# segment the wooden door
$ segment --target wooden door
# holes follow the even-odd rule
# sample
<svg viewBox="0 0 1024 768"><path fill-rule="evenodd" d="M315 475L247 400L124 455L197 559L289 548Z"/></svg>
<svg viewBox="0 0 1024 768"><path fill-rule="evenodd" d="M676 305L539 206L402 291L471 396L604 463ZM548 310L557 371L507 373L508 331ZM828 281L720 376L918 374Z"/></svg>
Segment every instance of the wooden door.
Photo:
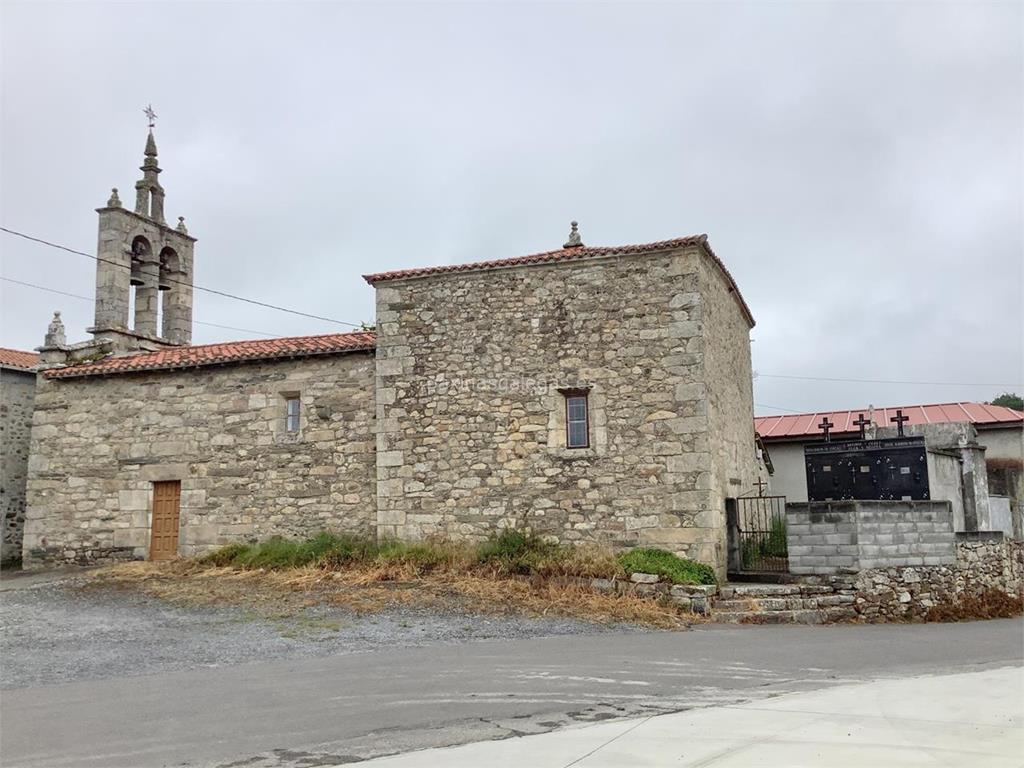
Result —
<svg viewBox="0 0 1024 768"><path fill-rule="evenodd" d="M150 560L166 560L177 556L180 509L180 481L162 481L153 483L153 503L151 533Z"/></svg>

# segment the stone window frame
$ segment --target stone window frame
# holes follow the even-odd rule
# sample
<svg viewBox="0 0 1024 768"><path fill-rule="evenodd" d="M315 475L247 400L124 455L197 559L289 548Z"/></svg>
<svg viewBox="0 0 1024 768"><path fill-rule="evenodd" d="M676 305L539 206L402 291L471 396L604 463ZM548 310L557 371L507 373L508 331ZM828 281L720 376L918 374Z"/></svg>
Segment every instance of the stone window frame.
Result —
<svg viewBox="0 0 1024 768"><path fill-rule="evenodd" d="M565 421L565 449L578 450L590 448L592 444L589 396L590 392L589 388L566 388L558 390L564 399L566 412ZM574 422L571 412L572 401L582 401L583 407L584 443L576 445L572 444L572 426Z"/></svg>
<svg viewBox="0 0 1024 768"><path fill-rule="evenodd" d="M549 454L566 459L592 458L606 455L608 442L607 428L606 397L600 386L593 384L552 387L545 397L545 403L548 413L547 448ZM586 392L589 422L589 447L571 448L567 446L567 406L564 391Z"/></svg>
<svg viewBox="0 0 1024 768"><path fill-rule="evenodd" d="M275 409L278 415L272 420L275 442L281 444L299 443L304 442L304 433L307 421L308 403L304 401L301 391L293 388L295 384L279 390L275 393L280 399L280 403ZM298 416L298 429L294 431L288 430L289 422L288 405L289 401L298 401L299 405Z"/></svg>
<svg viewBox="0 0 1024 768"><path fill-rule="evenodd" d="M285 395L284 399L285 403L285 433L294 434L301 432L301 415L302 411L301 404L301 397L297 394L293 395Z"/></svg>

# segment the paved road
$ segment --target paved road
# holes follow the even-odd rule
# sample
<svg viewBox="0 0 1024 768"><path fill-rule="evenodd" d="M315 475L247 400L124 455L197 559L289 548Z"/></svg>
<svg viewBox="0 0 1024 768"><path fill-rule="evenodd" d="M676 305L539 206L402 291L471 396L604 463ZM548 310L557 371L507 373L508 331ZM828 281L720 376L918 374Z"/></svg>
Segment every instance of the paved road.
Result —
<svg viewBox="0 0 1024 768"><path fill-rule="evenodd" d="M440 645L74 683L5 691L1 701L3 766L230 766L250 768L323 765L414 749L554 730L566 724L672 711L713 703L726 704L867 679L974 670L1021 664L1024 623L1020 619L945 625L796 627L743 627L709 626L682 633L632 633Z"/></svg>
<svg viewBox="0 0 1024 768"><path fill-rule="evenodd" d="M1019 768L1024 762L1024 668L1018 666L958 674L890 679L790 694L750 703L693 709L672 714L575 727L509 741L485 741L459 746L417 751L369 761L373 768L521 768L621 768L625 766L673 766L677 768L790 768L794 766L883 766L887 768L920 768L925 765L966 766L973 768Z"/></svg>

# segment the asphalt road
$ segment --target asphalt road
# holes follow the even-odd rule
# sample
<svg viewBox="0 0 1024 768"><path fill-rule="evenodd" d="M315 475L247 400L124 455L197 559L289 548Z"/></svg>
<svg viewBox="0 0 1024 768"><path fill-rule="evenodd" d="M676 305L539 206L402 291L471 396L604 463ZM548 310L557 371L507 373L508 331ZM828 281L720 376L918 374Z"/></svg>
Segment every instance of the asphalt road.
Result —
<svg viewBox="0 0 1024 768"><path fill-rule="evenodd" d="M1020 619L957 624L806 627L800 626L708 626L680 633L627 633L438 645L91 681L5 691L0 702L2 764L8 768L20 766L214 766L241 768L329 765L420 748L549 731L573 722L670 711L717 703L732 703L859 680L979 669L1023 663L1024 623Z"/></svg>

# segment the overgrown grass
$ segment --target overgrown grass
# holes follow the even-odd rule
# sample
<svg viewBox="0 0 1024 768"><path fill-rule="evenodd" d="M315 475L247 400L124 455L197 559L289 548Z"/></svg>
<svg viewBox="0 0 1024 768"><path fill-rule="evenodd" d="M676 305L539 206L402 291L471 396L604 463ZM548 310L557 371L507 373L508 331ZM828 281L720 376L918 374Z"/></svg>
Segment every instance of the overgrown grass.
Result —
<svg viewBox="0 0 1024 768"><path fill-rule="evenodd" d="M323 532L308 540L303 541L274 537L261 542L231 544L198 559L201 564L222 567L275 570L309 566L334 570L349 566L376 569L381 579L412 577L438 571L464 573L475 572L497 576L537 575L544 576L623 577L627 575L610 549L594 547L574 547L555 544L535 535L514 530L507 530L475 545L439 540L408 542L393 540L377 541L373 538Z"/></svg>
<svg viewBox="0 0 1024 768"><path fill-rule="evenodd" d="M638 572L656 574L677 584L716 584L716 579L713 569L706 565L698 562L681 558L671 552L654 548L639 548L618 555L619 562L627 572Z"/></svg>
<svg viewBox="0 0 1024 768"><path fill-rule="evenodd" d="M318 600L370 613L396 605L468 609L494 613L558 614L599 621L632 621L663 627L677 627L694 620L693 615L663 597L619 591L597 592L578 578L626 579L632 571L656 572L677 583L715 583L712 569L660 550L648 549L617 555L608 547L562 545L528 532L507 530L477 544L438 539L410 542L324 532L304 541L275 537L259 542L231 544L201 558L159 563L132 563L100 570L95 575L96 582L125 587L136 585L163 599L191 602L248 602L259 608L290 606L293 612Z"/></svg>

